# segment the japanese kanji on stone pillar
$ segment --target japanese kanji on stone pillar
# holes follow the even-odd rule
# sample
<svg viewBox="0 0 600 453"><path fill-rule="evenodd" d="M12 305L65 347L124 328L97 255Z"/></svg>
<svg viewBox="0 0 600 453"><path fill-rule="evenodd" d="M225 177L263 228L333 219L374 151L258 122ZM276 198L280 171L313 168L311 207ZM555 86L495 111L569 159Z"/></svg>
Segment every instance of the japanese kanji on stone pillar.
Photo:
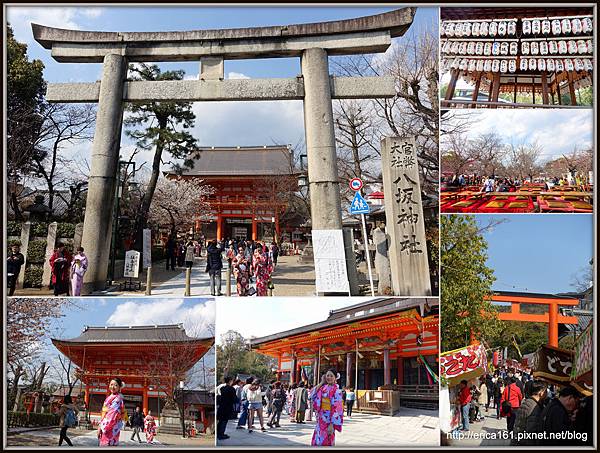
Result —
<svg viewBox="0 0 600 453"><path fill-rule="evenodd" d="M424 296L431 295L431 288L425 232L425 226L419 178L419 166L417 158L416 145L414 137L387 137L382 140L382 164L386 219L388 233L390 237L390 248L389 252L392 286L395 295L410 296Z"/></svg>

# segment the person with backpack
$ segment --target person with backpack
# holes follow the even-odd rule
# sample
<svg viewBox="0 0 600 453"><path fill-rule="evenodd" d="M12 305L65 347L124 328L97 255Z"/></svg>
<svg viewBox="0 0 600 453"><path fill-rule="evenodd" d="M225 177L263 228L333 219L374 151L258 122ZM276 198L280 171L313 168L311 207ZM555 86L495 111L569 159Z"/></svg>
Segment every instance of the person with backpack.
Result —
<svg viewBox="0 0 600 453"><path fill-rule="evenodd" d="M59 414L60 418L59 420L60 434L58 446L62 446L63 440L70 446L74 446L73 445L70 439L67 435L67 431L69 428L73 428L77 426L77 420L78 410L72 401L72 397L69 395L64 396L64 401L59 410Z"/></svg>
<svg viewBox="0 0 600 453"><path fill-rule="evenodd" d="M137 434L138 442L142 443L139 432L144 429L144 421L145 417L139 406L137 406L130 419L130 424L133 429L133 432L130 440L134 441L134 438Z"/></svg>
<svg viewBox="0 0 600 453"><path fill-rule="evenodd" d="M515 377L507 377L505 381L505 387L500 402L500 415L507 418L507 431L512 433L516 418L516 413L520 406L523 398L523 394L517 385Z"/></svg>

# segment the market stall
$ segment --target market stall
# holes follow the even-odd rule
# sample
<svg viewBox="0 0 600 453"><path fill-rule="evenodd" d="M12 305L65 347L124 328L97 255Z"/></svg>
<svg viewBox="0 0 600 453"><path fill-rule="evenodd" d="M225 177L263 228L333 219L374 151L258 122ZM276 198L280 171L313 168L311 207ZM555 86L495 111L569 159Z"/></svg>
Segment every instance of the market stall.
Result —
<svg viewBox="0 0 600 453"><path fill-rule="evenodd" d="M442 74L450 72L450 78L441 107L479 108L484 107L496 108L531 107L562 107L579 105L578 90L592 85L594 35L593 8L551 8L502 7L498 8L441 8L440 45ZM462 93L456 93L457 82L461 78L473 88ZM523 93L531 100L524 102L518 99ZM562 95L567 93L569 101L565 103Z"/></svg>

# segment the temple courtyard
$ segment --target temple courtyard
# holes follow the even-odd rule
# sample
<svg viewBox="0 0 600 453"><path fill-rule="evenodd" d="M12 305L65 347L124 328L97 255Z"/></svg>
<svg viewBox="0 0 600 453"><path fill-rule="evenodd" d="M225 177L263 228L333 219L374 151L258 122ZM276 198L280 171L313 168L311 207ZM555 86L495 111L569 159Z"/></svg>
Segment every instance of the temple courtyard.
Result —
<svg viewBox="0 0 600 453"><path fill-rule="evenodd" d="M435 446L439 446L439 431L438 412L403 407L394 417L366 414L355 412L351 418L344 417L342 432L336 432L336 447L347 447ZM218 440L218 446L280 446L297 447L310 445L314 429L314 421L308 421L304 424L291 423L288 416L283 413L280 420L281 428L269 429L262 433L257 419L254 424L257 429L250 433L245 429L236 429L237 420L230 420L225 433L231 437L225 440Z"/></svg>

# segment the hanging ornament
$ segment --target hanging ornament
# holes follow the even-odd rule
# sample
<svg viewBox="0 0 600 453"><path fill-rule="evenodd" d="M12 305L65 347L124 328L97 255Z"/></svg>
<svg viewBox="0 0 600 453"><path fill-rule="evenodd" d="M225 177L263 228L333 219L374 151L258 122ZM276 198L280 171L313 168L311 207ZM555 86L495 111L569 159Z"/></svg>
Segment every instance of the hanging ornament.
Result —
<svg viewBox="0 0 600 453"><path fill-rule="evenodd" d="M582 54L586 54L587 52L587 46L585 41L583 40L578 40L577 43L577 53Z"/></svg>
<svg viewBox="0 0 600 453"><path fill-rule="evenodd" d="M531 22L528 20L524 20L522 24L522 33L525 35L530 35L531 33Z"/></svg>
<svg viewBox="0 0 600 453"><path fill-rule="evenodd" d="M500 21L498 24L498 30L497 28L498 35L502 37L506 36L507 32L507 23L504 21Z"/></svg>
<svg viewBox="0 0 600 453"><path fill-rule="evenodd" d="M502 73L506 73L508 69L508 61L506 60L502 60L500 63L500 72Z"/></svg>
<svg viewBox="0 0 600 453"><path fill-rule="evenodd" d="M442 45L441 48L441 53L444 54L448 54L450 50L451 45L450 41L446 40L444 40Z"/></svg>
<svg viewBox="0 0 600 453"><path fill-rule="evenodd" d="M467 46L467 54L471 55L475 54L475 42L471 41L470 41Z"/></svg>
<svg viewBox="0 0 600 453"><path fill-rule="evenodd" d="M476 65L476 70L480 72L484 70L484 63L485 63L483 59L478 59Z"/></svg>
<svg viewBox="0 0 600 453"><path fill-rule="evenodd" d="M539 35L541 32L541 23L539 19L534 19L531 23L531 31L532 35Z"/></svg>
<svg viewBox="0 0 600 453"><path fill-rule="evenodd" d="M509 72L514 73L516 72L516 60L512 59L510 61L509 59L508 68Z"/></svg>
<svg viewBox="0 0 600 453"><path fill-rule="evenodd" d="M593 52L593 41L591 40L586 40L587 52L588 54L592 54Z"/></svg>
<svg viewBox="0 0 600 453"><path fill-rule="evenodd" d="M518 53L518 42L514 41L510 43L509 50L510 55L517 55Z"/></svg>
<svg viewBox="0 0 600 453"><path fill-rule="evenodd" d="M472 25L471 35L474 37L479 37L480 35L480 23L478 22L474 22Z"/></svg>
<svg viewBox="0 0 600 453"><path fill-rule="evenodd" d="M492 54L496 56L499 55L500 51L500 43L498 42L494 42L492 45Z"/></svg>
<svg viewBox="0 0 600 453"><path fill-rule="evenodd" d="M445 28L446 35L449 37L453 37L456 35L454 34L455 28L455 24L450 22L449 24L448 22Z"/></svg>
<svg viewBox="0 0 600 453"><path fill-rule="evenodd" d="M558 42L558 48L559 54L563 55L567 53L568 49L567 44L567 42L563 40L562 40Z"/></svg>
<svg viewBox="0 0 600 453"><path fill-rule="evenodd" d="M490 42L486 42L484 45L484 55L489 56L491 55L492 49L492 43Z"/></svg>
<svg viewBox="0 0 600 453"><path fill-rule="evenodd" d="M456 23L454 29L454 36L459 38L463 36L463 24L461 23Z"/></svg>
<svg viewBox="0 0 600 453"><path fill-rule="evenodd" d="M563 19L561 22L561 29L562 33L566 35L571 33L571 21L568 19Z"/></svg>
<svg viewBox="0 0 600 453"><path fill-rule="evenodd" d="M559 72L564 71L564 65L562 60L558 59L555 60L556 71Z"/></svg>
<svg viewBox="0 0 600 453"><path fill-rule="evenodd" d="M546 64L544 59L538 59L537 62L537 69L540 71L545 71L546 69Z"/></svg>
<svg viewBox="0 0 600 453"><path fill-rule="evenodd" d="M581 71L585 70L585 66L583 60L579 58L578 58L576 59L575 60L575 70L577 71Z"/></svg>
<svg viewBox="0 0 600 453"><path fill-rule="evenodd" d="M593 69L593 63L591 59L585 59L584 62L585 70L590 71L590 73Z"/></svg>
<svg viewBox="0 0 600 453"><path fill-rule="evenodd" d="M528 69L528 60L525 58L521 58L520 61L520 70L524 71Z"/></svg>
<svg viewBox="0 0 600 453"><path fill-rule="evenodd" d="M530 46L529 42L525 41L522 41L521 44L521 53L524 55L529 55L530 53Z"/></svg>
<svg viewBox="0 0 600 453"><path fill-rule="evenodd" d="M502 42L500 45L500 54L504 56L507 56L509 52L509 43L507 42Z"/></svg>
<svg viewBox="0 0 600 453"><path fill-rule="evenodd" d="M548 42L546 41L541 41L539 44L539 51L541 55L548 55Z"/></svg>
<svg viewBox="0 0 600 453"><path fill-rule="evenodd" d="M542 34L548 36L551 32L551 23L548 19L544 19L541 24Z"/></svg>
<svg viewBox="0 0 600 453"><path fill-rule="evenodd" d="M480 36L482 36L484 37L489 35L489 23L484 21L485 22L481 22L480 27Z"/></svg>
<svg viewBox="0 0 600 453"><path fill-rule="evenodd" d="M460 59L458 58L454 58L451 64L451 68L454 69L458 69L460 64Z"/></svg>
<svg viewBox="0 0 600 453"><path fill-rule="evenodd" d="M474 72L476 69L476 60L469 60L468 69L469 72Z"/></svg>
<svg viewBox="0 0 600 453"><path fill-rule="evenodd" d="M491 22L489 26L489 36L494 37L497 35L498 28L498 24L495 22Z"/></svg>
<svg viewBox="0 0 600 453"><path fill-rule="evenodd" d="M564 66L566 71L573 71L574 69L574 64L572 59L565 59L564 62Z"/></svg>
<svg viewBox="0 0 600 453"><path fill-rule="evenodd" d="M477 42L475 46L475 52L477 55L481 55L483 54L484 44L481 42Z"/></svg>
<svg viewBox="0 0 600 453"><path fill-rule="evenodd" d="M499 60L496 60L496 59L492 61L492 67L491 71L494 72L499 72L500 68L500 64Z"/></svg>
<svg viewBox="0 0 600 453"><path fill-rule="evenodd" d="M459 66L459 69L463 71L466 71L468 67L468 60L466 59L462 59Z"/></svg>
<svg viewBox="0 0 600 453"><path fill-rule="evenodd" d="M568 53L572 55L577 54L578 50L578 49L576 41L572 40L567 41L567 45Z"/></svg>
<svg viewBox="0 0 600 453"><path fill-rule="evenodd" d="M530 43L530 51L531 55L538 55L539 53L539 46L538 42L534 41Z"/></svg>
<svg viewBox="0 0 600 453"><path fill-rule="evenodd" d="M490 60L485 60L484 69L484 71L489 72L492 70L492 61Z"/></svg>
<svg viewBox="0 0 600 453"><path fill-rule="evenodd" d="M593 23L591 18L587 17L582 20L582 29L583 33L591 33L593 30Z"/></svg>
<svg viewBox="0 0 600 453"><path fill-rule="evenodd" d="M552 72L556 71L555 70L555 64L553 59L547 59L546 61L546 65L547 71Z"/></svg>
<svg viewBox="0 0 600 453"><path fill-rule="evenodd" d="M571 20L571 29L573 34L576 35L582 33L583 29L581 20L579 18L575 18Z"/></svg>
<svg viewBox="0 0 600 453"><path fill-rule="evenodd" d="M552 34L556 36L561 35L562 31L561 27L561 23L560 20L556 19L555 19L551 21L552 30Z"/></svg>
<svg viewBox="0 0 600 453"><path fill-rule="evenodd" d="M457 41L453 41L450 48L450 52L454 55L459 54L460 42Z"/></svg>
<svg viewBox="0 0 600 453"><path fill-rule="evenodd" d="M469 22L468 22L463 25L463 31L462 29L463 35L463 36L470 37L471 35L472 28L472 24Z"/></svg>
<svg viewBox="0 0 600 453"><path fill-rule="evenodd" d="M555 55L558 54L558 42L553 40L548 42L548 46L549 54Z"/></svg>
<svg viewBox="0 0 600 453"><path fill-rule="evenodd" d="M511 36L515 36L516 34L516 22L513 20L512 20L508 22L507 27L507 35Z"/></svg>
<svg viewBox="0 0 600 453"><path fill-rule="evenodd" d="M468 43L466 42L461 42L459 48L459 54L462 55L466 55L467 53L467 49Z"/></svg>
<svg viewBox="0 0 600 453"><path fill-rule="evenodd" d="M441 37L445 37L446 35L446 28L447 24L446 22L442 22L440 26L440 35Z"/></svg>
<svg viewBox="0 0 600 453"><path fill-rule="evenodd" d="M536 70L536 60L532 58L533 59L529 59L528 64L528 69L531 70Z"/></svg>

